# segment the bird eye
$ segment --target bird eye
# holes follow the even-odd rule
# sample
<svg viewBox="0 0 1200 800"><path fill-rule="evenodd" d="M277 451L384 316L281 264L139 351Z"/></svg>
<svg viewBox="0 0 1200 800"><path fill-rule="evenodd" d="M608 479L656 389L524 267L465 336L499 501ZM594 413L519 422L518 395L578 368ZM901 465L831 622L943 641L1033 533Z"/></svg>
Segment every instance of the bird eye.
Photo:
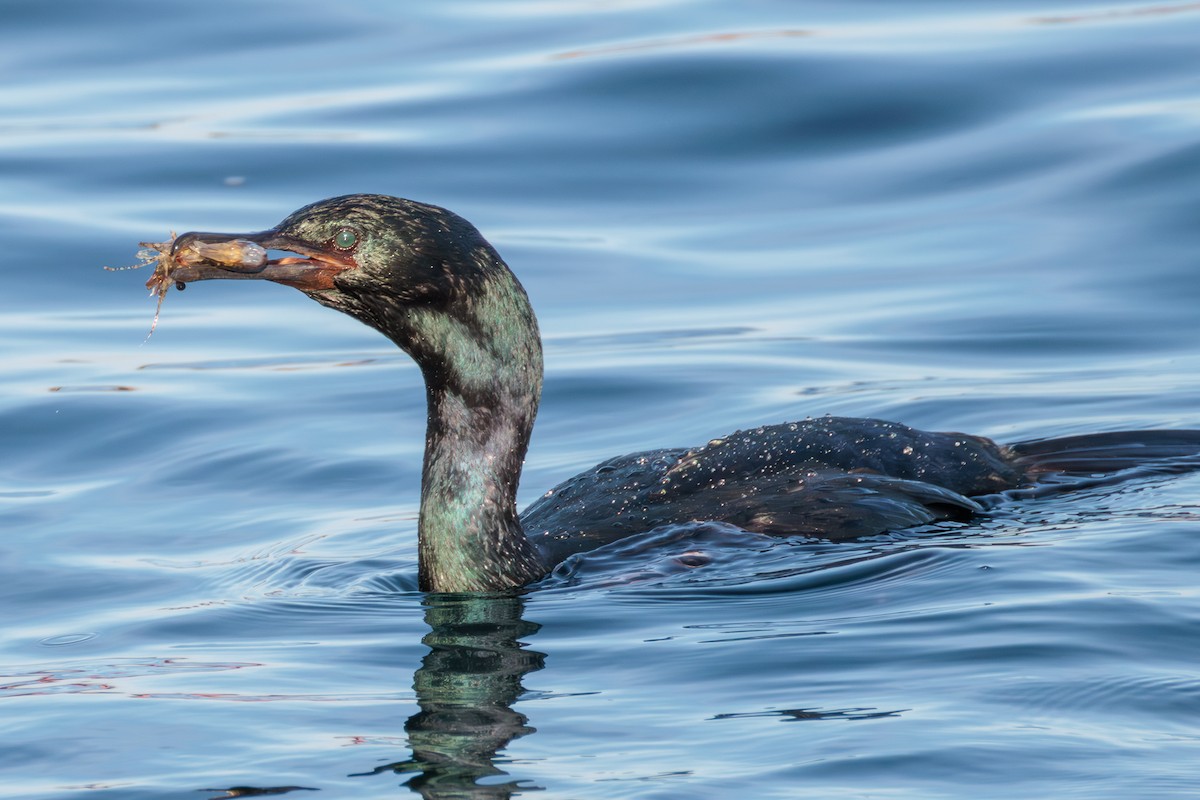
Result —
<svg viewBox="0 0 1200 800"><path fill-rule="evenodd" d="M335 235L333 243L338 248L344 250L348 250L354 247L358 242L358 235L355 231L348 229L342 229Z"/></svg>

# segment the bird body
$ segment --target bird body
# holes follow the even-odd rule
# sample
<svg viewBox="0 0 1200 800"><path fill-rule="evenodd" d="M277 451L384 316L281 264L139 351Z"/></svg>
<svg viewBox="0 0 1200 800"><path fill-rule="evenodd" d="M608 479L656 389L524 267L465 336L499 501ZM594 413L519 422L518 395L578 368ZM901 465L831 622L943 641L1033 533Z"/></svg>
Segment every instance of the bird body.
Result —
<svg viewBox="0 0 1200 800"><path fill-rule="evenodd" d="M1109 473L1153 461L1194 456L1200 449L1200 430L1110 433L1001 446L985 438L956 433L929 433L882 420L824 417L739 431L696 448L655 450L611 459L558 485L518 516L515 496L542 389L542 350L536 319L523 287L491 245L467 220L439 207L382 195L352 195L320 201L295 212L274 228L254 234L185 233L173 241L172 254L182 254L160 278L183 283L211 279L263 279L288 285L377 329L408 353L421 368L426 386L428 412L418 533L421 589L438 592L505 591L538 580L568 556L664 525L703 521L725 522L751 532L844 540L946 519L967 519L983 510L972 498L1030 485L1045 473ZM295 255L263 260L257 251L286 251ZM220 252L220 260L204 260L203 252Z"/></svg>

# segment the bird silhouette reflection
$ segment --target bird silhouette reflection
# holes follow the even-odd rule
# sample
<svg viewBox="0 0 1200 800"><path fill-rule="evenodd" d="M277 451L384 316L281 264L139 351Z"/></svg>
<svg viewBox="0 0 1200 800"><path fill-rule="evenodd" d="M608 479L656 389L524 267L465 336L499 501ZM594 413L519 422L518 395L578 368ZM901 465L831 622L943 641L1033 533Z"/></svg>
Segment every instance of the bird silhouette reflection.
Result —
<svg viewBox="0 0 1200 800"><path fill-rule="evenodd" d="M425 620L430 629L422 641L429 649L413 678L419 711L404 724L412 754L410 759L383 765L360 775L412 774L404 785L428 799L465 798L472 800L504 800L518 793L539 788L507 778L500 752L513 740L535 731L525 716L512 708L525 690L521 682L526 674L543 668L545 654L525 648L522 640L536 633L541 626L522 619L523 600L516 596L431 594L425 598Z"/></svg>

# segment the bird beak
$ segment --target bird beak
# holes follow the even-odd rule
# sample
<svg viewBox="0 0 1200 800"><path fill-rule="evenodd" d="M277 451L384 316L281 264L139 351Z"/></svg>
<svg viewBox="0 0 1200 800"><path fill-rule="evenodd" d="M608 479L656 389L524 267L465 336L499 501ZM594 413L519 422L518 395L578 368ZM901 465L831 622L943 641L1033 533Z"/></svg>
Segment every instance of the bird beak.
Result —
<svg viewBox="0 0 1200 800"><path fill-rule="evenodd" d="M357 266L352 254L300 241L272 229L256 233L232 234L201 232L187 232L175 238L171 245L167 268L159 280L186 284L195 281L218 279L246 279L267 280L310 292L333 289L335 275ZM270 251L282 251L291 254L272 259Z"/></svg>

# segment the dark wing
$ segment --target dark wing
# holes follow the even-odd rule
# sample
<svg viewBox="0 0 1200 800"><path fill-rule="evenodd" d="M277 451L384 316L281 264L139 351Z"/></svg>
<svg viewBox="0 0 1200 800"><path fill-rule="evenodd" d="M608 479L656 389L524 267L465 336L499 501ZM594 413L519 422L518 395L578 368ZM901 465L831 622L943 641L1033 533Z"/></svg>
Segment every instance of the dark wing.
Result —
<svg viewBox="0 0 1200 800"><path fill-rule="evenodd" d="M551 562L665 524L699 521L723 521L750 531L779 535L801 535L832 539L854 538L950 518L965 518L981 509L964 495L990 493L1019 485L1023 475L1006 460L1005 452L989 440L961 434L927 433L883 421L828 417L737 432L699 448L650 451L612 459L561 484L532 505L521 518L528 536Z"/></svg>
<svg viewBox="0 0 1200 800"><path fill-rule="evenodd" d="M864 472L933 484L967 496L991 493L1016 487L1024 482L1024 472L1012 464L1008 452L989 439L965 434L920 431L900 424L873 419L826 417L739 431L688 452L668 474L672 481L699 488L721 479L787 474L799 475L808 470L836 469L846 472Z"/></svg>

